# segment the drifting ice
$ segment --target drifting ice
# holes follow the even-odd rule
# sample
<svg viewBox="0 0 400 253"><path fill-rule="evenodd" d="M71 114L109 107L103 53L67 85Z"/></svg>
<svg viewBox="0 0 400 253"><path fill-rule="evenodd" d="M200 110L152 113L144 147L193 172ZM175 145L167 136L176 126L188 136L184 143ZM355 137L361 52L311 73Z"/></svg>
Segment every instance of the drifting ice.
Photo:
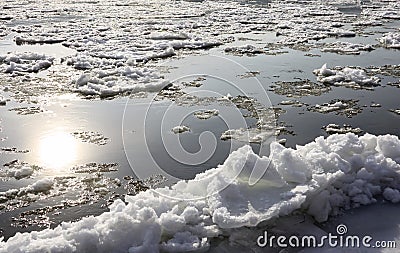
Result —
<svg viewBox="0 0 400 253"><path fill-rule="evenodd" d="M305 146L299 146L295 149L287 148L275 142L271 144L271 156L262 158L256 155L249 146L245 146L232 153L222 165L197 175L193 180L179 182L171 187L145 191L133 196L126 196L125 201L117 200L110 207L110 211L95 217L87 217L77 222L65 222L53 229L47 229L40 232L18 233L7 241L0 244L1 252L87 252L157 252L161 250L173 252L189 250L206 250L209 246L208 240L234 228L253 226L272 218L291 214L295 210L300 210L312 216L319 222L326 221L330 215L338 214L342 210L376 202L376 196L382 196L389 201L400 202L400 140L395 136L389 135L377 136L366 134L360 137L349 133L341 135L335 134L326 138L320 137ZM267 169L260 181L253 187L248 184L249 177L255 166ZM51 187L51 181L43 183L39 190Z"/></svg>

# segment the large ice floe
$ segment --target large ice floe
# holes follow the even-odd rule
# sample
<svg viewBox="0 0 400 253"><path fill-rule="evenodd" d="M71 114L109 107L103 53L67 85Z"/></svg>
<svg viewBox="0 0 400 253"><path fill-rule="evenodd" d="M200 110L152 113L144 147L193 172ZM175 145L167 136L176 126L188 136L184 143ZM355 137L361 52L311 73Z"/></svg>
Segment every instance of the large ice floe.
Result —
<svg viewBox="0 0 400 253"><path fill-rule="evenodd" d="M90 216L76 222L65 222L53 229L48 229L38 232L18 233L7 241L0 243L0 252L160 252L178 252L208 250L210 239L226 234L231 229L255 226L261 222L288 215L297 210L312 216L318 222L322 222L346 209L353 208L377 202L377 198L381 197L396 204L400 198L400 141L397 136L388 135L376 136L369 134L359 137L352 133L316 138L313 142L291 149L276 143L271 143L271 153L269 157L258 157L249 146L245 146L232 153L222 165L197 175L193 180L181 181L172 186L141 192L134 196L125 196L125 202L117 199L110 207L110 211L96 217ZM252 170L261 168L266 169L264 174L255 185L250 185L249 180ZM44 185L51 187L51 181L47 180Z"/></svg>
<svg viewBox="0 0 400 253"><path fill-rule="evenodd" d="M81 75L75 82L75 86L74 90L85 95L98 95L102 97L113 96L127 92L154 91L159 91L170 82L164 81L152 70L147 68L138 68L124 67L109 71L105 71L99 70L93 73L89 74L86 73Z"/></svg>
<svg viewBox="0 0 400 253"><path fill-rule="evenodd" d="M352 86L356 85L361 87L364 86L368 86L379 85L380 79L375 76L368 76L364 70L362 69L346 67L343 68L329 69L325 63L320 69L316 69L312 72L317 76L318 81L328 84L337 85L352 85Z"/></svg>

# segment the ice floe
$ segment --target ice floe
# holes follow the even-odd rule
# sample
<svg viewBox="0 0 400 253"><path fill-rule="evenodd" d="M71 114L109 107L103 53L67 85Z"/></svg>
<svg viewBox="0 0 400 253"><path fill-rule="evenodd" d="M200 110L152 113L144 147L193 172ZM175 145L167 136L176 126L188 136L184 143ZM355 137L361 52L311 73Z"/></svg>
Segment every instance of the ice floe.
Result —
<svg viewBox="0 0 400 253"><path fill-rule="evenodd" d="M343 115L350 118L351 117L357 115L357 114L362 112L362 108L360 108L357 104L358 100L345 100L335 99L327 103L319 104L306 108L310 111L312 111L322 113L329 113L334 112L338 115Z"/></svg>
<svg viewBox="0 0 400 253"><path fill-rule="evenodd" d="M290 106L297 107L301 107L305 105L306 105L306 104L297 100L285 100L283 101L282 101L278 104L281 105Z"/></svg>
<svg viewBox="0 0 400 253"><path fill-rule="evenodd" d="M312 72L317 76L318 81L328 84L335 85L349 85L356 84L354 85L364 86L379 85L380 79L375 76L368 76L366 72L362 69L346 67L339 69L329 69L325 63L320 69L316 69Z"/></svg>
<svg viewBox="0 0 400 253"><path fill-rule="evenodd" d="M230 129L221 134L220 140L228 140L232 139L248 143L262 143L278 133L274 132L276 131L267 131L255 128L245 129L242 128L238 129Z"/></svg>
<svg viewBox="0 0 400 253"><path fill-rule="evenodd" d="M28 115L40 113L46 112L45 111L42 107L38 106L30 106L26 107L22 106L24 107L17 107L9 109L9 111L14 111L19 115Z"/></svg>
<svg viewBox="0 0 400 253"><path fill-rule="evenodd" d="M199 119L205 120L210 118L214 116L218 116L219 115L219 111L215 109L210 109L212 110L208 110L198 111L194 112L194 116L198 118Z"/></svg>
<svg viewBox="0 0 400 253"><path fill-rule="evenodd" d="M14 39L17 45L26 44L49 44L60 43L67 40L67 38L57 37L54 36L54 34L41 34L41 35L33 37L26 37L16 36Z"/></svg>
<svg viewBox="0 0 400 253"><path fill-rule="evenodd" d="M53 63L54 57L44 55L35 53L8 53L10 54L0 55L0 72L6 73L21 72L38 72L45 69L49 68Z"/></svg>
<svg viewBox="0 0 400 253"><path fill-rule="evenodd" d="M18 161L19 160L14 160L14 161L7 163L3 165L3 169L0 169L0 177L5 178L11 178L20 179L30 177L34 172L36 170L40 169L38 166L30 165L26 163Z"/></svg>
<svg viewBox="0 0 400 253"><path fill-rule="evenodd" d="M341 54L346 54L357 55L361 53L361 51L371 51L375 49L370 45L350 43L350 42L337 41L337 42L330 43L324 46L321 50L323 52L331 52Z"/></svg>
<svg viewBox="0 0 400 253"><path fill-rule="evenodd" d="M352 126L345 124L344 124L342 128L340 125L334 124L328 124L328 125L323 127L324 130L329 134L336 134L353 133L357 134L363 132L360 128L353 128Z"/></svg>
<svg viewBox="0 0 400 253"><path fill-rule="evenodd" d="M384 46L388 48L391 48L400 49L400 32L391 32L384 35L384 36L378 39L380 43Z"/></svg>
<svg viewBox="0 0 400 253"><path fill-rule="evenodd" d="M261 54L265 52L263 49L258 48L255 46L254 45L246 44L247 45L231 47L226 47L224 50L225 52L240 55L246 55L250 56L252 55Z"/></svg>
<svg viewBox="0 0 400 253"><path fill-rule="evenodd" d="M53 229L47 229L40 232L18 233L6 242L1 242L0 252L54 252L58 250L82 252L88 250L99 252L157 252L164 250L171 252L186 250L206 250L209 246L208 240L223 234L234 228L238 229L255 226L261 222L281 216L289 215L297 209L310 215L318 222L326 221L330 215L336 215L343 210L377 202L378 195L394 203L399 202L400 176L400 142L398 137L389 135L376 136L368 134L358 137L353 134L335 135L326 138L320 137L305 146L299 146L295 149L286 148L277 143L271 143L271 156L261 158L254 154L249 146L244 146L230 155L223 165L197 175L195 179L187 181L180 181L171 187L145 191L133 196L125 196L125 202L117 199L110 207L110 211L95 217L86 217L76 222L65 222ZM249 186L248 180L254 168L268 168L256 187ZM26 189L40 191L49 190L52 186L51 180L45 180Z"/></svg>
<svg viewBox="0 0 400 253"><path fill-rule="evenodd" d="M16 196L20 198L31 193L36 194L48 191L52 188L54 184L54 180L51 178L45 178L38 180L32 184L29 185L25 187L23 187L19 189L10 189L4 192L0 192L0 197L4 198L5 199L10 199L16 197Z"/></svg>
<svg viewBox="0 0 400 253"><path fill-rule="evenodd" d="M306 80L296 81L278 81L274 83L271 87L273 92L280 95L284 95L288 97L297 97L295 98L306 96L319 96L330 91L332 89L327 85L313 82L307 79Z"/></svg>
<svg viewBox="0 0 400 253"><path fill-rule="evenodd" d="M72 135L83 142L90 143L98 145L105 145L109 143L110 139L102 134L97 132L89 131L75 131L77 132L73 132Z"/></svg>
<svg viewBox="0 0 400 253"><path fill-rule="evenodd" d="M105 71L99 70L92 74L82 74L75 82L74 90L85 95L99 96L104 97L110 97L125 93L131 93L145 91L159 91L170 82L164 81L155 73L151 69L145 68L139 68L123 67L125 68L120 68L114 71Z"/></svg>
<svg viewBox="0 0 400 253"><path fill-rule="evenodd" d="M190 128L186 126L182 125L180 126L176 126L172 128L172 132L176 134L185 132L190 131Z"/></svg>
<svg viewBox="0 0 400 253"><path fill-rule="evenodd" d="M279 1L268 4L269 8L254 8L253 4L233 2L223 3L213 1L203 5L199 13L199 3L195 1L178 1L174 5L153 3L148 3L147 8L127 3L115 3L110 5L73 3L69 6L61 7L53 3L44 2L34 6L30 4L4 9L4 17L12 17L13 21L8 25L0 26L0 33L15 32L11 36L17 44L42 44L57 43L77 51L74 55L63 58L55 74L71 81L79 79L77 74L88 75L90 80L96 78L100 81L76 87L73 81L71 90L89 96L114 96L126 93L149 91L156 87L162 86L160 78L155 78L149 73L149 82L145 84L143 82L133 83L120 73L123 67L139 69L146 67L146 63L170 57L193 54L193 50L206 49L234 41L232 34L255 32L274 32L278 37L264 47L257 44L227 45L221 49L228 53L241 55L274 54L283 52L270 52L269 50L289 47L300 50L306 50L321 47L319 40L331 37L347 37L362 34L367 27L382 24L399 16L398 8L399 4L394 1L385 3L374 1L368 4L362 3L362 13L358 16L344 13L333 3L293 1L289 2ZM10 72L37 72L57 64L50 58L21 63L12 62L1 64L0 70ZM345 50L338 50L345 44L326 46L325 50L347 53L356 53L354 45L347 44ZM106 78L97 77L97 72L118 72ZM96 21L85 9L89 7L96 9ZM51 19L51 22L38 25L34 22L42 18ZM65 67L65 65L73 67L77 72ZM152 74L159 74L160 70L155 69ZM371 50L367 48L360 47L356 50ZM68 83L62 80L58 83Z"/></svg>

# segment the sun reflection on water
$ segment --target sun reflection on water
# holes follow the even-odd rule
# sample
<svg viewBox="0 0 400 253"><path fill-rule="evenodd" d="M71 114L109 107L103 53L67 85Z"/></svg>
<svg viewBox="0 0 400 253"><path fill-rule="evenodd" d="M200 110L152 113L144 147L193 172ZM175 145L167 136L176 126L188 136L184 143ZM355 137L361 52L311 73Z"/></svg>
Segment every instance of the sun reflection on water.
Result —
<svg viewBox="0 0 400 253"><path fill-rule="evenodd" d="M55 170L63 170L67 169L71 166L76 159L77 155L77 148L76 139L69 133L64 132L60 131L43 136L40 140L39 145L39 154L41 163L44 167Z"/></svg>

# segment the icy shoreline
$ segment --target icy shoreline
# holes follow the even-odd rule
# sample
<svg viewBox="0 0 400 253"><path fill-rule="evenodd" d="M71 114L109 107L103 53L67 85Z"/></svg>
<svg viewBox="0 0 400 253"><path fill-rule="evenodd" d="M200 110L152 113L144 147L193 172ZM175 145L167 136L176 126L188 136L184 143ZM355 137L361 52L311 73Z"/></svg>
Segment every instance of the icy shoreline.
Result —
<svg viewBox="0 0 400 253"><path fill-rule="evenodd" d="M319 137L313 142L295 149L286 148L277 143L271 143L271 156L261 158L254 153L249 146L244 146L230 155L224 164L200 174L193 180L179 182L171 187L142 192L135 196L126 196L125 201L117 200L110 207L110 211L95 217L88 217L76 222L63 223L54 229L47 229L40 232L20 233L0 244L0 252L85 252L89 250L93 252L179 252L190 250L208 250L210 238L217 237L234 228L253 227L263 221L282 216L289 215L296 210L306 213L319 222L326 221L332 215L337 215L344 210L377 202L376 197L381 196L387 200L396 203L400 201L400 141L397 136L387 135L376 136L368 134L360 137L349 133L340 135L336 134L325 138ZM249 186L248 179L255 166L269 166L262 179L254 186ZM220 192L222 186L227 186Z"/></svg>

